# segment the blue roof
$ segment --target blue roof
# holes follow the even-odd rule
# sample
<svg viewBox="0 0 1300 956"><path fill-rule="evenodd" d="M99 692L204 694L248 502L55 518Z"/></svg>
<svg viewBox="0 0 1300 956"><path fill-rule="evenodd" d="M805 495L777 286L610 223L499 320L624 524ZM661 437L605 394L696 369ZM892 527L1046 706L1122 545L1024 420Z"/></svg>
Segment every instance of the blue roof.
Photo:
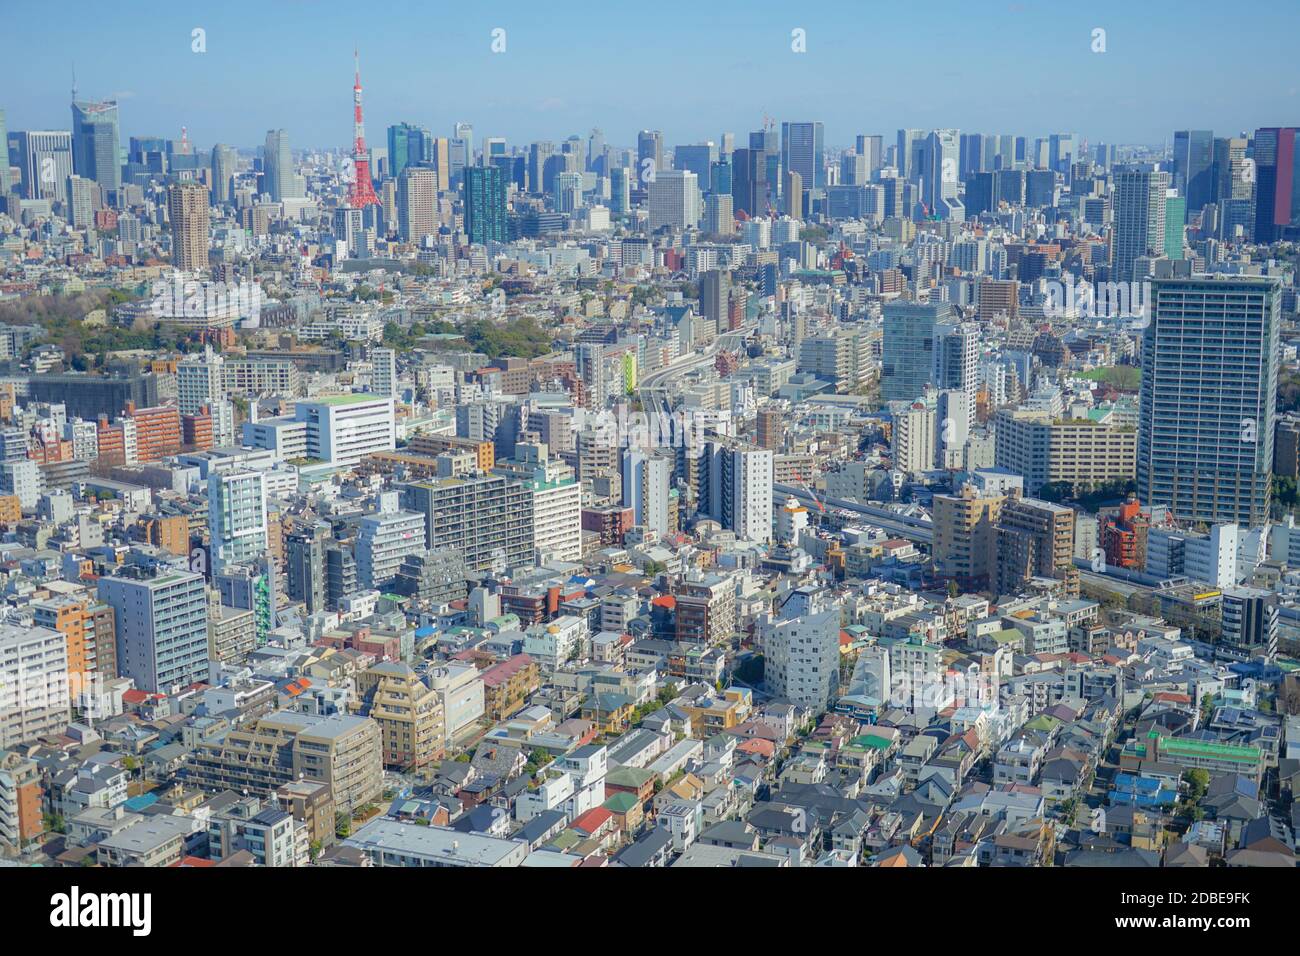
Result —
<svg viewBox="0 0 1300 956"><path fill-rule="evenodd" d="M159 797L152 793L146 793L127 799L124 805L127 810L131 812L140 812L156 803Z"/></svg>
<svg viewBox="0 0 1300 956"><path fill-rule="evenodd" d="M421 638L429 636L437 632L437 628L432 625L426 625L416 629L413 635L417 638Z"/></svg>

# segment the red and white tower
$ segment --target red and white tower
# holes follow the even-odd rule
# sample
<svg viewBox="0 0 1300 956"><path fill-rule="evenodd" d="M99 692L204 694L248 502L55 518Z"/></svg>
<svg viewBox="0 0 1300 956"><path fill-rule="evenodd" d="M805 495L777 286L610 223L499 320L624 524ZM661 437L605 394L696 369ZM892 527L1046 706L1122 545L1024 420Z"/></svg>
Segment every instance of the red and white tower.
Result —
<svg viewBox="0 0 1300 956"><path fill-rule="evenodd" d="M380 201L374 190L370 172L368 151L365 142L362 106L362 90L359 71L359 55L354 48L355 73L354 92L354 151L353 158L355 178L348 191L348 206L355 208L363 208L370 205L379 205Z"/></svg>

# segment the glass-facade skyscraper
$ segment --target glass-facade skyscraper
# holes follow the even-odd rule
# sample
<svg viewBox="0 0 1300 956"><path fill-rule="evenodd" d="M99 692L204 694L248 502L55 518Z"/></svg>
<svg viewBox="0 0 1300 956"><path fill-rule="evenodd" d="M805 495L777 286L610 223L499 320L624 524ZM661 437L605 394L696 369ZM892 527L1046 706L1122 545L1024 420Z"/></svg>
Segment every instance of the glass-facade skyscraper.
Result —
<svg viewBox="0 0 1300 956"><path fill-rule="evenodd" d="M409 123L403 123L387 127L389 174L395 181L407 166L432 162L432 135L429 130Z"/></svg>
<svg viewBox="0 0 1300 956"><path fill-rule="evenodd" d="M781 145L781 169L797 172L801 177L804 188L817 191L825 188L824 131L822 122L786 122L782 124Z"/></svg>
<svg viewBox="0 0 1300 956"><path fill-rule="evenodd" d="M73 101L72 108L73 167L76 175L95 180L102 188L115 190L121 187L121 161L117 103L113 101L94 102Z"/></svg>
<svg viewBox="0 0 1300 956"><path fill-rule="evenodd" d="M503 242L507 240L506 187L504 172L496 166L474 166L465 168L465 228L471 243L484 244L492 241Z"/></svg>

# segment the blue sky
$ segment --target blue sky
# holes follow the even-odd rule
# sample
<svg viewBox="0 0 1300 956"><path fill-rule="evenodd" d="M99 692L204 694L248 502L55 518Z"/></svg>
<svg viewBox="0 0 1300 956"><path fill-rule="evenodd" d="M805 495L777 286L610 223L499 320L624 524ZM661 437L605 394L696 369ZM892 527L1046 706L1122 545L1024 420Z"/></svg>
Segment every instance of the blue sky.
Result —
<svg viewBox="0 0 1300 956"><path fill-rule="evenodd" d="M766 0L529 0L354 0L228 0L193 3L8 3L0 93L9 129L68 128L72 61L82 97L119 97L123 139L131 135L177 136L185 125L194 144L259 145L269 127L286 127L294 146L344 146L350 141L352 44L361 46L368 138L379 146L386 125L408 119L448 136L456 120L473 122L476 140L500 134L513 143L580 135L599 125L612 145L634 145L638 128L661 128L669 146L758 129L765 113L779 120L823 120L828 146L849 144L859 131L893 136L898 127L953 126L972 131L1043 135L1053 130L1078 132L1093 142L1159 143L1177 128L1210 128L1225 134L1259 126L1300 124L1300 70L1294 58L1300 7L1294 0L1254 0L1240 5L1198 0L1137 0L1069 3L1051 0L777 3ZM191 52L194 28L206 30L207 53ZM806 31L806 53L791 52L791 30ZM505 29L505 53L492 53L492 30ZM1105 29L1105 53L1091 51L1094 28Z"/></svg>

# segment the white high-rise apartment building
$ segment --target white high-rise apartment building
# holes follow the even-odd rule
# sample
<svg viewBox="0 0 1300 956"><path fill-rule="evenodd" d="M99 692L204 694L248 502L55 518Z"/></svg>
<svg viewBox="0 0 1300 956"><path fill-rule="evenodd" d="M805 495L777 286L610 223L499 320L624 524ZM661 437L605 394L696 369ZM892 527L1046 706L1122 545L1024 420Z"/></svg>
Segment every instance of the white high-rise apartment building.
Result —
<svg viewBox="0 0 1300 956"><path fill-rule="evenodd" d="M162 563L148 567L128 566L113 575L101 577L97 583L100 600L114 608L119 675L133 679L138 689L153 693L168 693L208 677L208 593L203 575Z"/></svg>
<svg viewBox="0 0 1300 956"><path fill-rule="evenodd" d="M69 717L69 680L66 635L53 629L2 622L0 626L0 751L43 735L61 733L65 730Z"/></svg>
<svg viewBox="0 0 1300 956"><path fill-rule="evenodd" d="M390 397L396 397L398 393L398 377L396 361L396 351L388 348L375 348L371 354L372 373L371 386L373 394Z"/></svg>
<svg viewBox="0 0 1300 956"><path fill-rule="evenodd" d="M624 451L622 458L622 480L623 506L633 508L633 521L637 525L649 528L659 535L666 535L669 530L669 496L671 472L671 462L666 458L649 454L637 450L629 449Z"/></svg>
<svg viewBox="0 0 1300 956"><path fill-rule="evenodd" d="M927 398L908 403L904 402L889 403L893 421L891 440L891 451L894 469L908 474L920 474L932 469L936 460L937 440L937 419L935 397L932 392Z"/></svg>
<svg viewBox="0 0 1300 956"><path fill-rule="evenodd" d="M226 565L241 562L260 555L267 549L268 536L266 498L262 472L252 470L231 470L210 472L208 480L209 530L211 545L211 563L213 574L219 573Z"/></svg>
<svg viewBox="0 0 1300 956"><path fill-rule="evenodd" d="M422 513L393 510L367 516L359 522L355 555L356 559L358 583L362 588L377 589L385 587L394 580L405 556L425 551L425 517Z"/></svg>
<svg viewBox="0 0 1300 956"><path fill-rule="evenodd" d="M178 410L183 415L197 414L206 406L212 418L214 444L218 446L232 445L236 442L233 404L227 398L225 365L223 357L208 346L202 355L190 356L177 363L177 380Z"/></svg>
<svg viewBox="0 0 1300 956"><path fill-rule="evenodd" d="M772 538L773 508L774 453L770 450L728 446L721 443L709 442L706 452L709 462L707 513L740 538L769 544Z"/></svg>
<svg viewBox="0 0 1300 956"><path fill-rule="evenodd" d="M520 482L523 492L531 498L533 558L539 563L548 560L578 561L581 557L582 543L581 515L582 499L582 485L576 481L573 468L558 458L552 458L546 445L532 442L516 444L515 458L501 461L494 470L497 474Z"/></svg>

